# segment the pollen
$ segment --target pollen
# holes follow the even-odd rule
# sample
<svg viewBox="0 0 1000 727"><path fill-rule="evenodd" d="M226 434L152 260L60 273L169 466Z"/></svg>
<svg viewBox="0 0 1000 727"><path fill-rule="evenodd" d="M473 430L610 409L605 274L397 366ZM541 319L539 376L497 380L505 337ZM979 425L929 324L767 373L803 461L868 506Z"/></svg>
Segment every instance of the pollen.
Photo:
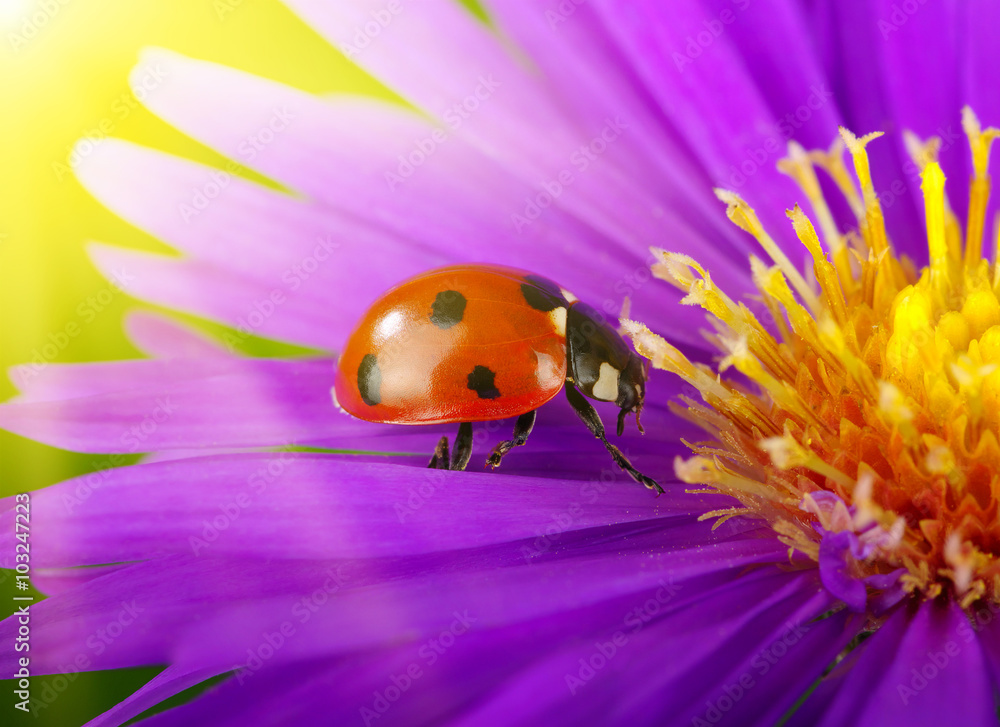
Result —
<svg viewBox="0 0 1000 727"><path fill-rule="evenodd" d="M860 611L892 588L902 596L951 597L967 608L979 600L1000 601L1000 266L984 258L983 235L990 185L987 160L998 129L984 129L968 107L961 114L975 169L964 231L946 195L945 177L937 160L940 141L906 134L904 141L920 174L929 265L922 269L894 251L875 189L867 150L882 134L856 136L844 128L828 150L808 151L793 142L778 167L801 187L810 214L796 206L786 214L810 264L801 271L764 228L753 208L733 191L716 190L731 221L758 241L763 254L748 261L759 300L735 301L716 285L707 269L690 257L657 249L653 274L684 291L683 304L703 307L713 328L705 335L720 352L715 366L695 362L639 322L622 321L637 350L656 366L679 376L700 393L672 403L673 410L708 433L705 441L688 444L692 454L675 462L676 475L695 492L716 492L732 497L734 506L704 514L718 526L733 516L763 520L789 548L793 563L816 561L827 586ZM820 187L818 172L829 176L856 218L856 228L841 232Z"/></svg>

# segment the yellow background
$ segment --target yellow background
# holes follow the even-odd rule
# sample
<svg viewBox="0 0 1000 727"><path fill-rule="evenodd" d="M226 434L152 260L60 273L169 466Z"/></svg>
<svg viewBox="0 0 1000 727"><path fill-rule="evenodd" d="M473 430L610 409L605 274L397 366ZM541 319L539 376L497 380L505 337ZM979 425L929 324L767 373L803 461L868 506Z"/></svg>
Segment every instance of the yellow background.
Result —
<svg viewBox="0 0 1000 727"><path fill-rule="evenodd" d="M76 321L81 332L59 351L53 362L94 361L137 356L122 332L122 314L137 303L120 294L89 323L82 322L76 307L107 286L83 251L86 240L96 240L147 249L159 249L161 244L108 212L65 170L71 148L80 138L106 133L222 167L224 159L154 117L131 98L127 78L141 48L152 45L239 68L310 91L385 93L370 79L276 0L0 0L0 310L2 314L0 353L4 367L31 360L54 335ZM39 695L47 684L60 696L35 720L12 709L12 682L0 682L0 723L78 726L116 703L159 671L154 668L80 676L72 681L34 678L33 695ZM0 431L1 494L40 488L102 465L99 456L58 451ZM12 612L9 575L0 589L1 616ZM3 376L0 401L15 394L14 386Z"/></svg>

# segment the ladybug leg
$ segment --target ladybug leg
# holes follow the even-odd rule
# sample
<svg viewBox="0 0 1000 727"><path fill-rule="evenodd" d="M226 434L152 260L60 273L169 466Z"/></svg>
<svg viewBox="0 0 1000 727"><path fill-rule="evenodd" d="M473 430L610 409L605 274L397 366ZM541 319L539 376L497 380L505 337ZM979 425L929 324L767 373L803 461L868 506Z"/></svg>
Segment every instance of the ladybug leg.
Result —
<svg viewBox="0 0 1000 727"><path fill-rule="evenodd" d="M450 469L455 470L465 470L466 467L471 457L473 442L473 431L471 422L464 422L460 424L458 433L455 439L453 453Z"/></svg>
<svg viewBox="0 0 1000 727"><path fill-rule="evenodd" d="M449 461L448 438L443 435L437 444L431 459L429 460L428 468L437 469L449 469Z"/></svg>
<svg viewBox="0 0 1000 727"><path fill-rule="evenodd" d="M448 437L444 436L440 439L429 463L427 468L458 470L465 470L471 455L473 440L472 424L464 421L460 426L455 441L452 456L449 457Z"/></svg>
<svg viewBox="0 0 1000 727"><path fill-rule="evenodd" d="M571 382L567 381L565 387L567 398L577 414L590 430L604 445L618 466L635 480L661 495L664 491L660 485L634 468L628 460L615 445L611 444L606 438L604 425L595 409L574 386Z"/></svg>
<svg viewBox="0 0 1000 727"><path fill-rule="evenodd" d="M497 468L501 463L502 457L506 454L514 447L524 445L534 425L536 418L536 411L533 410L518 417L515 424L512 440L503 441L496 446L487 461L487 465Z"/></svg>

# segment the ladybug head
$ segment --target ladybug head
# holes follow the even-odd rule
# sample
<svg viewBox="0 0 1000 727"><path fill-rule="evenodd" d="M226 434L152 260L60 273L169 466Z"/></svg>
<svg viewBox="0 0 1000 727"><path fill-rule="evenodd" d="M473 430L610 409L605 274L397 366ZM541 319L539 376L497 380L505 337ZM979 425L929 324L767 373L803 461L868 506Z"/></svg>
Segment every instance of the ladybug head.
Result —
<svg viewBox="0 0 1000 727"><path fill-rule="evenodd" d="M585 396L601 401L615 402L620 408L617 431L619 435L623 434L625 415L635 412L637 425L642 433L639 416L643 403L649 363L633 351L617 331L608 324L604 315L585 303L575 301L568 310L567 328L568 376Z"/></svg>
<svg viewBox="0 0 1000 727"><path fill-rule="evenodd" d="M628 413L634 412L636 417L636 425L640 433L644 432L640 419L640 414L643 406L645 391L645 384L648 378L649 362L635 353L631 353L627 364L619 377L618 388L618 397L615 402L620 408L617 426L617 433L619 437L624 433L625 418Z"/></svg>

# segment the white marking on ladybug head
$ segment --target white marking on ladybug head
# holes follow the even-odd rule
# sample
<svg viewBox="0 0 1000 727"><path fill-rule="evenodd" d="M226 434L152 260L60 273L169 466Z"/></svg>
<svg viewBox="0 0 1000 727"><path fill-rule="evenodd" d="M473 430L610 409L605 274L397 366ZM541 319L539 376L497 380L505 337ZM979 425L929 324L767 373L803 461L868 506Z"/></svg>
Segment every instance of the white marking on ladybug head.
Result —
<svg viewBox="0 0 1000 727"><path fill-rule="evenodd" d="M549 315L558 334L565 338L566 334L567 310L565 307L558 307L550 311Z"/></svg>
<svg viewBox="0 0 1000 727"><path fill-rule="evenodd" d="M577 297L568 291L560 287L560 291L563 296L569 303L573 303L578 301Z"/></svg>
<svg viewBox="0 0 1000 727"><path fill-rule="evenodd" d="M604 401L615 401L618 396L618 390L620 371L607 362L603 362L600 367L598 380L595 383L592 390L593 398Z"/></svg>

